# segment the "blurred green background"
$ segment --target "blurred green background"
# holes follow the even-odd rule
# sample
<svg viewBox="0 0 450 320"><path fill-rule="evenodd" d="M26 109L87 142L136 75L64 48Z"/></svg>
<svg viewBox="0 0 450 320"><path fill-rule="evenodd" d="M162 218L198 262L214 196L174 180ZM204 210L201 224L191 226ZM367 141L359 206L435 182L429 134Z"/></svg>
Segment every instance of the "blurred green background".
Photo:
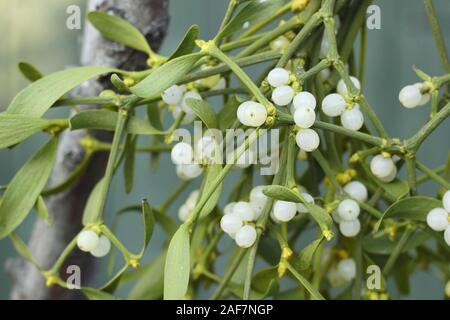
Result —
<svg viewBox="0 0 450 320"><path fill-rule="evenodd" d="M368 47L366 81L364 90L366 95L392 136L406 138L415 132L424 122L428 113L428 107L411 110L400 107L397 96L400 89L407 84L418 82L410 66L414 64L430 74L439 75L442 71L421 0L379 0L374 2L381 7L381 30L368 30ZM17 61L29 61L46 74L79 63L82 30L67 30L66 25L66 8L74 3L84 9L84 0L0 0L0 111L4 110L14 95L27 84L16 69ZM168 156L163 157L158 173L150 173L148 156L142 155L137 158L137 171L134 192L124 196L121 173L114 181L107 211L111 213L124 206L137 203L142 197L147 197L155 204L160 203L179 182ZM200 25L202 38L207 39L214 35L227 4L227 0L170 0L171 21L169 30L161 52L165 54L170 53L177 45L187 28L194 23ZM0 184L6 184L25 161L43 141L41 137L34 137L11 151L0 150ZM420 160L433 167L441 164L445 161L450 148L450 125L446 123L434 133L424 146L418 156ZM414 276L410 298L431 299L442 298L443 285L435 275L431 273L419 272ZM124 218L119 228L118 235L130 248L138 248L141 242L141 228L137 216L130 215ZM16 254L7 239L0 242L0 299L7 299L10 281L3 269L4 260ZM447 0L435 0L435 4L448 43L450 43L450 7ZM149 259L159 252L164 237L158 229L145 259ZM36 216L31 215L18 231L26 240ZM435 193L436 187L430 183L420 187L421 193ZM186 196L187 192L173 205L171 214L176 215L176 209ZM101 274L96 281L101 282L106 279ZM232 181L226 180L225 191Z"/></svg>

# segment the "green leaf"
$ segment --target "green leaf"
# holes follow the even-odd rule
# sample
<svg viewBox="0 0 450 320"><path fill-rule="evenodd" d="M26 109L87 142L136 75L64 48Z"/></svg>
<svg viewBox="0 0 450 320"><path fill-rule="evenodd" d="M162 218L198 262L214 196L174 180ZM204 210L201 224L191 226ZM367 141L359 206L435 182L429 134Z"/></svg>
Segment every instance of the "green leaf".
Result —
<svg viewBox="0 0 450 320"><path fill-rule="evenodd" d="M252 279L252 288L255 292L251 298L259 300L263 299L268 296L273 295L277 291L279 287L278 282L278 267L274 266L260 271L255 274Z"/></svg>
<svg viewBox="0 0 450 320"><path fill-rule="evenodd" d="M311 262L316 251L323 241L324 237L323 236L318 239L315 240L309 244L300 252L296 265L297 266L299 270L306 270L310 268Z"/></svg>
<svg viewBox="0 0 450 320"><path fill-rule="evenodd" d="M219 125L221 130L224 130L228 128L231 128L237 119L237 110L242 101L237 97L236 96L232 96L226 104L220 111L217 116L218 119L220 119Z"/></svg>
<svg viewBox="0 0 450 320"><path fill-rule="evenodd" d="M50 175L56 155L57 143L57 138L54 137L30 159L24 165L17 173L10 183L4 193L0 207L0 239L4 238L18 227L25 219L35 204L41 192L45 186Z"/></svg>
<svg viewBox="0 0 450 320"><path fill-rule="evenodd" d="M171 55L168 60L172 60L172 59L192 53L195 48L196 47L195 42L198 38L200 31L198 25L192 25L187 31L185 35L175 51Z"/></svg>
<svg viewBox="0 0 450 320"><path fill-rule="evenodd" d="M396 199L400 199L407 195L409 192L409 187L408 183L399 179L395 179L395 180L389 183L385 183L379 182L380 187L386 192L391 195Z"/></svg>
<svg viewBox="0 0 450 320"><path fill-rule="evenodd" d="M19 62L18 65L18 67L21 72L25 78L32 82L34 82L38 80L43 77L42 73L35 67L32 65L26 62Z"/></svg>
<svg viewBox="0 0 450 320"><path fill-rule="evenodd" d="M113 294L115 292L119 285L122 277L124 273L128 267L128 265L126 265L119 270L113 278L100 288L101 291L109 294Z"/></svg>
<svg viewBox="0 0 450 320"><path fill-rule="evenodd" d="M144 227L145 231L144 238L144 244L141 255L142 254L143 254L152 236L155 222L153 211L150 206L147 200L148 199L143 199L142 202L142 208Z"/></svg>
<svg viewBox="0 0 450 320"><path fill-rule="evenodd" d="M82 83L94 77L107 73L118 71L114 69L101 67L79 67L65 70L50 74L31 84L18 93L8 107L6 112L10 114L24 114L29 116L40 117L59 99L65 94Z"/></svg>
<svg viewBox="0 0 450 320"><path fill-rule="evenodd" d="M37 213L40 218L49 225L50 225L54 222L53 221L46 206L44 198L41 196L39 196L36 202L35 207Z"/></svg>
<svg viewBox="0 0 450 320"><path fill-rule="evenodd" d="M199 202L203 201L206 197L208 200L201 210L199 216L203 218L210 214L216 206L220 198L222 187L222 182L213 192L212 189L217 178L223 167L219 164L211 164L213 165L208 165L206 171L201 194Z"/></svg>
<svg viewBox="0 0 450 320"><path fill-rule="evenodd" d="M274 185L264 187L263 192L266 196L279 200L299 203L303 203L309 211L311 215L314 219L319 225L324 234L329 234L332 228L333 221L330 215L322 208L314 204L311 204L305 201L299 194L299 193L286 187Z"/></svg>
<svg viewBox="0 0 450 320"><path fill-rule="evenodd" d="M195 53L176 58L165 63L156 69L148 76L136 85L131 88L132 93L140 97L157 97L165 90L178 82L192 69L194 65L202 56L203 54Z"/></svg>
<svg viewBox="0 0 450 320"><path fill-rule="evenodd" d="M152 51L144 35L135 27L127 21L119 17L100 11L95 11L88 13L87 17L91 24L100 32L102 36L112 41L120 43L137 50L142 51L150 55Z"/></svg>
<svg viewBox="0 0 450 320"><path fill-rule="evenodd" d="M128 298L132 300L152 300L159 299L163 296L164 286L164 268L167 252L167 250L165 250L160 254L151 262L145 267L145 271L141 275L133 288L132 288Z"/></svg>
<svg viewBox="0 0 450 320"><path fill-rule="evenodd" d="M153 127L161 131L164 131L162 123L162 118L160 110L157 103L153 103L155 104L150 104L147 108L147 116L150 123ZM151 158L151 166L152 170L156 170L158 166L161 156L161 152L153 152L150 154ZM152 146L158 146L164 142L164 137L159 135L152 137Z"/></svg>
<svg viewBox="0 0 450 320"><path fill-rule="evenodd" d="M427 213L432 209L442 206L442 202L434 198L422 196L416 196L403 199L396 202L390 206L379 220L375 226L374 230L377 232L384 218L405 219L426 222Z"/></svg>
<svg viewBox="0 0 450 320"><path fill-rule="evenodd" d="M402 234L401 233L397 234L396 239L393 240L389 238L389 236L385 234L381 236L376 234L371 233L364 237L363 242L363 249L367 252L374 254L383 255L390 255L395 248ZM401 251L402 252L406 252L414 249L422 244L432 236L428 233L421 230L415 232L408 240Z"/></svg>
<svg viewBox="0 0 450 320"><path fill-rule="evenodd" d="M82 293L90 300L116 300L118 299L114 296L106 292L102 291L98 289L86 287L81 289Z"/></svg>
<svg viewBox="0 0 450 320"><path fill-rule="evenodd" d="M92 223L96 222L100 209L101 205L100 201L101 193L104 183L104 179L102 178L103 179L99 180L91 192L88 199L84 209L82 220L83 225L85 226Z"/></svg>
<svg viewBox="0 0 450 320"><path fill-rule="evenodd" d="M262 20L267 17L273 14L279 8L283 5L283 1L279 0L272 0L268 1L252 1L245 5L225 26L216 38L220 39L229 36L238 31L242 30L244 23L248 22L251 26L256 22Z"/></svg>
<svg viewBox="0 0 450 320"><path fill-rule="evenodd" d="M190 272L190 240L188 226L184 224L182 224L174 235L170 242L165 263L164 280L164 300L179 300L183 299L187 291L189 282Z"/></svg>
<svg viewBox="0 0 450 320"><path fill-rule="evenodd" d="M300 203L302 202L301 199L298 194L294 191L286 187L277 185L270 185L272 186L268 186L263 189L263 193L267 196L277 200L281 200L286 201Z"/></svg>
<svg viewBox="0 0 450 320"><path fill-rule="evenodd" d="M126 141L125 153L124 158L124 179L125 191L127 194L131 193L133 188L134 174L134 170L136 150L137 137L133 135L128 135Z"/></svg>
<svg viewBox="0 0 450 320"><path fill-rule="evenodd" d="M115 130L118 117L118 113L113 111L101 110L89 110L77 114L70 119L70 126L71 130L88 129L111 131ZM127 119L126 131L128 134L147 135L164 135L165 132L158 130L153 127L144 119L132 116Z"/></svg>
<svg viewBox="0 0 450 320"><path fill-rule="evenodd" d="M0 113L0 149L9 147L21 142L29 137L34 134L52 125L54 122L53 120L49 120L23 115L16 114Z"/></svg>
<svg viewBox="0 0 450 320"><path fill-rule="evenodd" d="M187 99L187 103L191 108L195 114L195 115L199 117L206 126L208 129L218 128L218 121L216 115L212 106L205 100L191 99Z"/></svg>
<svg viewBox="0 0 450 320"><path fill-rule="evenodd" d="M33 257L31 252L26 244L16 233L12 232L9 236L10 239L14 247L19 254L26 260L39 269L39 268Z"/></svg>

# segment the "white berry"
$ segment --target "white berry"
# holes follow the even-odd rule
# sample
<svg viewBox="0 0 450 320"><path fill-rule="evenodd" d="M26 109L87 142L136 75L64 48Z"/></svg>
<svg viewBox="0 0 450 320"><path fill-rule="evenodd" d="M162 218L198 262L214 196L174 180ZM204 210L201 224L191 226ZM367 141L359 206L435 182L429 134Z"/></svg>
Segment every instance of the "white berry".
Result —
<svg viewBox="0 0 450 320"><path fill-rule="evenodd" d="M295 216L297 209L296 203L287 201L277 200L274 205L273 210L274 217L278 220L283 222L287 222L291 220Z"/></svg>
<svg viewBox="0 0 450 320"><path fill-rule="evenodd" d="M337 270L344 280L348 282L352 280L356 277L356 264L354 260L355 259L347 258L349 259L344 259L340 261L337 265Z"/></svg>
<svg viewBox="0 0 450 320"><path fill-rule="evenodd" d="M251 190L249 198L250 198L250 202L260 202L265 203L268 198L263 192L263 189L267 186L263 185L262 185L254 187L252 190Z"/></svg>
<svg viewBox="0 0 450 320"><path fill-rule="evenodd" d="M348 89L343 79L340 79L337 85L337 92L343 96L344 96L348 93ZM356 77L350 76L350 78L355 87L359 90L361 89L361 85L359 80Z"/></svg>
<svg viewBox="0 0 450 320"><path fill-rule="evenodd" d="M193 122L195 120L196 116L195 114L186 114L186 112L183 118L182 123L183 124L189 124ZM175 105L173 109L172 113L174 120L178 119L179 115L180 117L181 112L184 112L181 107L182 106L176 105Z"/></svg>
<svg viewBox="0 0 450 320"><path fill-rule="evenodd" d="M352 130L356 131L360 129L364 124L364 116L363 114L358 107L353 107L355 108L345 110L341 115L340 120L341 118L341 123L343 127Z"/></svg>
<svg viewBox="0 0 450 320"><path fill-rule="evenodd" d="M282 68L274 68L274 69L270 71L267 77L267 80L272 87L279 87L288 84L290 75L288 71Z"/></svg>
<svg viewBox="0 0 450 320"><path fill-rule="evenodd" d="M446 211L450 213L450 190L448 191L446 191L444 195L442 200L443 204L443 208L444 207Z"/></svg>
<svg viewBox="0 0 450 320"><path fill-rule="evenodd" d="M399 100L402 105L407 108L414 108L418 106L422 99L422 95L418 86L413 85L410 85L406 86L402 89L401 90L399 94Z"/></svg>
<svg viewBox="0 0 450 320"><path fill-rule="evenodd" d="M265 207L265 203L260 201L256 202L251 201L250 204L251 207L254 214L254 219L255 221L258 220L261 215L262 215L264 207Z"/></svg>
<svg viewBox="0 0 450 320"><path fill-rule="evenodd" d="M270 48L274 51L279 51L289 46L290 42L285 36L280 36L270 43Z"/></svg>
<svg viewBox="0 0 450 320"><path fill-rule="evenodd" d="M339 225L340 232L346 237L355 237L360 232L361 226L360 221L357 219L350 221L341 221Z"/></svg>
<svg viewBox="0 0 450 320"><path fill-rule="evenodd" d="M428 93L421 94L421 99L418 105L421 106L425 105L426 104L430 101L431 97L432 96ZM417 87L418 87L420 91L421 91L423 87L423 83L417 83L413 85Z"/></svg>
<svg viewBox="0 0 450 320"><path fill-rule="evenodd" d="M345 110L346 103L344 97L339 94L335 93L333 93L328 95L323 99L322 104L322 109L325 115L332 117L340 116Z"/></svg>
<svg viewBox="0 0 450 320"><path fill-rule="evenodd" d="M444 231L450 224L449 218L449 214L445 209L441 208L434 208L428 213L427 218L426 220L429 227L435 231Z"/></svg>
<svg viewBox="0 0 450 320"><path fill-rule="evenodd" d="M397 167L394 166L394 168L390 174L388 176L384 177L378 177L378 178L381 182L388 183L392 182L396 177L397 175Z"/></svg>
<svg viewBox="0 0 450 320"><path fill-rule="evenodd" d="M250 101L242 103L239 107L237 111L237 117L241 123L247 126L254 127L258 127L265 123L267 116L267 111L265 107L261 104L256 102Z"/></svg>
<svg viewBox="0 0 450 320"><path fill-rule="evenodd" d="M385 157L382 155L377 155L371 160L370 167L371 171L376 177L381 178L385 178L389 176L393 171L395 167L395 163L393 161L390 157Z"/></svg>
<svg viewBox="0 0 450 320"><path fill-rule="evenodd" d="M252 246L255 242L257 237L257 233L255 228L254 227L249 225L246 225L239 229L240 230L236 233L235 238L236 244L240 247L244 248L248 248Z"/></svg>
<svg viewBox="0 0 450 320"><path fill-rule="evenodd" d="M252 208L248 202L240 201L235 204L233 209L233 213L241 217L242 220L247 221L253 221L255 217L255 215Z"/></svg>
<svg viewBox="0 0 450 320"><path fill-rule="evenodd" d="M91 230L84 230L78 235L77 240L77 245L79 249L85 252L89 252L93 250L98 246L99 242L99 237L96 232L95 232Z"/></svg>
<svg viewBox="0 0 450 320"><path fill-rule="evenodd" d="M181 221L184 222L186 221L188 217L191 210L193 210L186 204L184 204L179 208L178 212L178 216Z"/></svg>
<svg viewBox="0 0 450 320"><path fill-rule="evenodd" d="M194 153L192 148L191 145L185 142L181 142L174 145L174 146L171 151L171 159L173 163L178 165L183 164L187 164L192 163Z"/></svg>
<svg viewBox="0 0 450 320"><path fill-rule="evenodd" d="M233 202L229 203L224 207L223 212L225 215L232 214L234 211L233 212L234 208L234 207L236 203L237 202Z"/></svg>
<svg viewBox="0 0 450 320"><path fill-rule="evenodd" d="M181 105L182 110L187 114L194 115L194 113L192 109L189 105L188 103L188 99L202 100L202 98L199 93L193 91L189 91L184 94Z"/></svg>
<svg viewBox="0 0 450 320"><path fill-rule="evenodd" d="M175 105L181 102L181 100L183 97L184 90L181 86L173 85L164 91L161 95L162 99L165 103Z"/></svg>
<svg viewBox="0 0 450 320"><path fill-rule="evenodd" d="M358 181L353 181L345 185L344 190L347 193L353 198L360 202L364 202L366 201L368 197L368 193L367 189L364 184Z"/></svg>
<svg viewBox="0 0 450 320"><path fill-rule="evenodd" d="M450 246L450 226L446 228L444 234L444 239L448 246Z"/></svg>
<svg viewBox="0 0 450 320"><path fill-rule="evenodd" d="M296 136L296 142L299 148L307 152L311 152L317 149L320 143L320 139L319 136L316 131L315 131L311 129L306 129L299 131Z"/></svg>
<svg viewBox="0 0 450 320"><path fill-rule="evenodd" d="M99 242L96 248L90 251L91 254L95 257L100 258L106 256L109 252L111 248L111 244L109 240L106 236L102 235L99 238Z"/></svg>
<svg viewBox="0 0 450 320"><path fill-rule="evenodd" d="M179 164L181 165L177 165L176 170L177 175L180 179L185 180L191 180L196 178L202 174L203 170L201 166L197 164Z"/></svg>
<svg viewBox="0 0 450 320"><path fill-rule="evenodd" d="M294 120L297 126L304 129L310 128L314 123L316 119L316 114L314 109L310 107L301 107L297 108L294 114Z"/></svg>
<svg viewBox="0 0 450 320"><path fill-rule="evenodd" d="M229 234L234 234L238 232L241 228L243 225L243 221L241 217L239 215L235 214L227 214L223 216L222 217L220 223L221 229L225 232Z"/></svg>
<svg viewBox="0 0 450 320"><path fill-rule="evenodd" d="M314 204L315 202L313 196L308 193L301 193L301 195L306 202L310 204ZM302 203L297 203L297 211L300 213L308 213L309 211L306 206Z"/></svg>
<svg viewBox="0 0 450 320"><path fill-rule="evenodd" d="M316 99L312 93L306 91L303 91L294 96L293 103L295 109L302 107L308 107L314 109L315 109L317 104Z"/></svg>
<svg viewBox="0 0 450 320"><path fill-rule="evenodd" d="M273 90L271 98L272 98L272 100L276 105L283 106L290 104L294 96L295 92L293 88L289 86L285 85L286 86L281 86L277 87Z"/></svg>
<svg viewBox="0 0 450 320"><path fill-rule="evenodd" d="M205 136L201 138L200 138L195 145L195 155L197 159L203 162L211 163L215 160L216 152L216 148L219 154L220 148L219 150L218 145L214 137L210 136Z"/></svg>
<svg viewBox="0 0 450 320"><path fill-rule="evenodd" d="M346 199L342 201L341 201L337 209L338 212L341 219L345 221L351 221L357 219L360 213L360 208L357 202L351 199Z"/></svg>

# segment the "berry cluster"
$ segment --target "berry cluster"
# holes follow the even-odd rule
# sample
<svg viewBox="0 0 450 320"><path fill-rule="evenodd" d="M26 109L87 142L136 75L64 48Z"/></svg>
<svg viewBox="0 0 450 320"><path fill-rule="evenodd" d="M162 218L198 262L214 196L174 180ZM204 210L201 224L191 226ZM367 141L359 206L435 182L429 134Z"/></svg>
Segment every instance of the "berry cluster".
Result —
<svg viewBox="0 0 450 320"><path fill-rule="evenodd" d="M246 248L251 247L256 240L257 234L254 222L258 220L262 213L268 197L263 192L263 188L266 186L256 186L251 190L249 202L243 201L229 203L224 208L223 212L224 214L220 222L221 229L233 239L239 247Z"/></svg>
<svg viewBox="0 0 450 320"><path fill-rule="evenodd" d="M108 238L104 235L99 235L92 230L82 230L77 237L77 244L78 248L82 251L91 253L94 257L98 257L98 258L106 256L109 252L111 248L111 244Z"/></svg>
<svg viewBox="0 0 450 320"><path fill-rule="evenodd" d="M450 246L450 191L447 191L444 195L442 200L443 206L442 208L435 208L430 211L427 216L427 223L429 227L435 231L440 231L438 232L444 231L444 239L446 243Z"/></svg>

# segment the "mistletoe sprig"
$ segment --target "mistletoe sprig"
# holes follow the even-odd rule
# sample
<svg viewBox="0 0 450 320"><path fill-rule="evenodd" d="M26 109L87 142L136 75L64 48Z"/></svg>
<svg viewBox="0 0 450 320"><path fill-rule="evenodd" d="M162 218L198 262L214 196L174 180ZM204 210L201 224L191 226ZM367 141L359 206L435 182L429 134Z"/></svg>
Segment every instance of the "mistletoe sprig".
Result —
<svg viewBox="0 0 450 320"><path fill-rule="evenodd" d="M380 287L365 289L363 298L376 299L390 298L385 281L394 277L400 293L407 294L409 275L425 265L436 265L444 282L450 278L448 265L450 240L450 161L433 170L416 159L417 152L432 132L448 118L450 110L449 96L440 94L450 81L448 57L431 0L425 3L445 71L443 76L431 76L415 67L419 82L405 87L399 93L399 102L408 109L431 104L429 118L416 134L406 139L391 137L363 93L365 40L362 36L360 71L358 75L352 57L358 32L364 23L366 9L372 1L296 0L231 0L217 35L209 41L199 39L199 26L190 27L176 50L168 58L155 53L139 31L121 18L101 12L89 12L88 19L104 37L148 54L148 69L140 72L98 67L83 67L65 70L44 76L33 66L21 62L20 69L32 83L18 94L0 116L0 148L11 148L39 132L48 132L50 139L17 173L4 190L0 204L0 239L9 237L20 254L37 267L50 285L69 286L58 273L69 254L77 248L100 258L109 254L112 245L122 253L125 264L103 287L80 289L91 299L112 299L116 289L129 281L137 280L129 299L171 299L196 298L203 284L217 286L211 298L259 299L269 297L284 299L360 298L367 266L376 265L382 268ZM49 220L44 198L69 189L86 170L93 153L110 152L105 174L92 191L83 213L83 229L69 244L49 271L37 265L25 243L14 232L34 207L43 219ZM147 200L119 211L111 228L103 222L111 182L120 165L124 163L125 191L130 192L133 186L135 153L149 153L156 166L160 153L170 153L181 183L160 207L152 207ZM58 139L65 130L101 130L115 132L111 143L100 142L91 135L79 142L86 151L84 160L64 182L45 188L55 160ZM130 252L113 233L120 214L133 211L143 212L144 246L139 253ZM94 97L64 97L67 93L87 80L109 74L113 89ZM155 224L160 224L169 240L155 260L144 266L140 266ZM97 105L98 109L78 112L70 118L48 119L42 117L51 108L81 105ZM191 181L203 175L201 187L190 194L178 211L180 225L168 214L173 201L180 197ZM217 257L225 253L218 242L229 237L236 243L224 276L216 275ZM184 141L171 145L196 118L208 132L193 143ZM222 210L217 204L222 197L222 182L232 170L240 170L240 176ZM279 168L265 177L265 184L252 185L259 163L247 159L270 160ZM442 188L436 198L419 195L417 186L431 179ZM211 132L225 133L230 129L249 129L248 133L220 142ZM317 238L297 251L300 237L310 228L317 230ZM268 66L255 81L243 68L260 64ZM287 290L278 282L283 276L299 283L297 288ZM219 111L208 102L209 97L224 97ZM164 130L164 115L167 111L173 114L173 122ZM255 262L263 259L270 267L255 272ZM232 152L226 154L227 161L223 165L221 153L230 144ZM270 147L266 136L277 131L275 142ZM406 165L407 181L402 180L397 173ZM331 294L331 287L345 287L337 297ZM147 108L147 117L136 116L137 108ZM265 150L266 159L254 151L254 145ZM151 137L151 145L140 145L143 136ZM275 22L279 25L267 31L260 31Z"/></svg>

